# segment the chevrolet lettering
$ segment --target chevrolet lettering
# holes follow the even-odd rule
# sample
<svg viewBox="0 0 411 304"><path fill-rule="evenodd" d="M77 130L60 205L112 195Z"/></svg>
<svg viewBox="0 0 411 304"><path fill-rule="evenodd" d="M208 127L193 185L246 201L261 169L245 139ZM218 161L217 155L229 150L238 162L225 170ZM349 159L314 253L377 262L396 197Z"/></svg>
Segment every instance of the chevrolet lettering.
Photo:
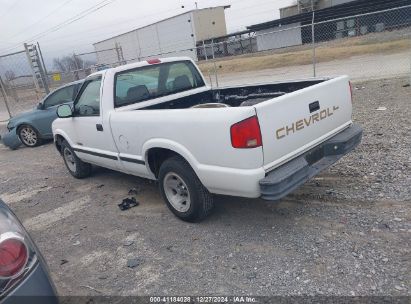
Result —
<svg viewBox="0 0 411 304"><path fill-rule="evenodd" d="M339 106L333 106L332 108L328 108L319 112L314 114L308 118L304 118L296 121L296 122L289 125L281 128L276 131L276 136L278 140L282 139L296 132L301 131L305 128L310 126L325 119L330 118L338 109L339 111Z"/></svg>

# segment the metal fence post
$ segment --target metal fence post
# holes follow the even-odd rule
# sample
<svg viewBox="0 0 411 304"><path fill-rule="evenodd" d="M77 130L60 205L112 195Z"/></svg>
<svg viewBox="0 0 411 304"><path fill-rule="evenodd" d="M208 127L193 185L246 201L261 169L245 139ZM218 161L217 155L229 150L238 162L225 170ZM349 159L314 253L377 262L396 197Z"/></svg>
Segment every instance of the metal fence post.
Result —
<svg viewBox="0 0 411 304"><path fill-rule="evenodd" d="M6 107L9 117L10 118L12 117L9 106L9 102L7 94L5 90L3 81L2 80L0 75L0 86L1 92L3 96Z"/></svg>
<svg viewBox="0 0 411 304"><path fill-rule="evenodd" d="M212 39L212 53L214 69L216 83L216 87L219 88L219 84L218 77L217 67L215 57L215 53L214 49L215 45L214 43L214 39Z"/></svg>
<svg viewBox="0 0 411 304"><path fill-rule="evenodd" d="M79 80L80 79L79 74L80 69L78 65L77 55L73 52L73 57L76 70L75 72L74 70L74 76L75 80Z"/></svg>
<svg viewBox="0 0 411 304"><path fill-rule="evenodd" d="M315 13L316 12L312 11L312 54L313 72L313 77L316 77L316 57L315 40Z"/></svg>
<svg viewBox="0 0 411 304"><path fill-rule="evenodd" d="M204 40L203 39L202 44L205 56L205 60L208 61L208 58L207 51Z"/></svg>
<svg viewBox="0 0 411 304"><path fill-rule="evenodd" d="M411 87L411 37L410 39L410 73L409 77L410 83L409 83Z"/></svg>

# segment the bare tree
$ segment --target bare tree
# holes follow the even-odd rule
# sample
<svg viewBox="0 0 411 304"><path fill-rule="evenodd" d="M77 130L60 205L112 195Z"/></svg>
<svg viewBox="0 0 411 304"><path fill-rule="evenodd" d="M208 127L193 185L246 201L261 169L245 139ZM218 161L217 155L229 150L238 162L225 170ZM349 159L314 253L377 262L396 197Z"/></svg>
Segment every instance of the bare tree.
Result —
<svg viewBox="0 0 411 304"><path fill-rule="evenodd" d="M93 62L86 60L84 60L78 56L72 55L70 56L64 56L60 58L54 58L53 61L53 67L57 70L61 72L69 72L87 68L94 64Z"/></svg>

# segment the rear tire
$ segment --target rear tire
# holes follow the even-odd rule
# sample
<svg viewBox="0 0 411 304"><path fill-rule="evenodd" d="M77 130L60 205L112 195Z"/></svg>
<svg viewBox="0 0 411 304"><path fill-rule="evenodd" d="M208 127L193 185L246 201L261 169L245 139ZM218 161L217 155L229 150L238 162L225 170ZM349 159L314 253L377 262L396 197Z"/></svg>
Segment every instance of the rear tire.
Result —
<svg viewBox="0 0 411 304"><path fill-rule="evenodd" d="M23 125L18 128L18 129L17 133L19 137L21 142L26 146L30 148L36 147L42 144L42 140L37 130L33 127L29 125Z"/></svg>
<svg viewBox="0 0 411 304"><path fill-rule="evenodd" d="M160 168L159 175L159 181L161 194L169 209L179 218L184 221L191 222L199 222L209 215L214 207L213 198L209 191L204 187L192 168L185 160L178 156L174 156L164 161Z"/></svg>
<svg viewBox="0 0 411 304"><path fill-rule="evenodd" d="M72 148L68 143L67 141L63 141L61 145L61 151L64 162L68 170L72 176L78 179L82 179L90 176L92 171L92 166L88 163L86 163L79 159Z"/></svg>

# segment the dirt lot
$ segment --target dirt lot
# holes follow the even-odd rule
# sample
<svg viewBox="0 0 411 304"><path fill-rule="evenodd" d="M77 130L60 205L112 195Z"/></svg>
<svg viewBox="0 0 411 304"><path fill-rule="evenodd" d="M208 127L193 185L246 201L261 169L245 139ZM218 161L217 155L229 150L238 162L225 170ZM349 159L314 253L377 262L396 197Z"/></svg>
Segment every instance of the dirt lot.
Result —
<svg viewBox="0 0 411 304"><path fill-rule="evenodd" d="M14 152L0 145L0 196L11 205L30 231L49 264L53 278L61 295L296 295L411 295L410 281L411 215L411 136L411 87L403 87L407 79L392 79L356 83L354 110L354 119L365 128L363 143L356 151L285 199L278 203L227 197L217 197L215 213L201 224L187 224L176 219L161 200L156 184L134 177L99 168L87 180L75 180L68 173L52 144L33 149L22 148ZM122 213L117 206L133 187L139 190L137 197L142 205ZM137 259L135 268L127 268L128 259ZM388 107L386 111L375 111L380 106Z"/></svg>

